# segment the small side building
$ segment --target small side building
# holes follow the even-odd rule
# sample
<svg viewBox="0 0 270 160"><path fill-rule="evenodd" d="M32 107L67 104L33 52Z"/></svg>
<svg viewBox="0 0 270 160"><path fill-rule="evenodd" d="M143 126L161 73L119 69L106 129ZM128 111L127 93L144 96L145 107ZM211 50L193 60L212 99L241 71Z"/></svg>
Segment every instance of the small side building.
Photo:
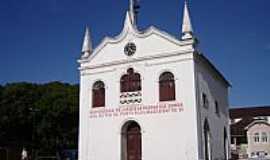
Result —
<svg viewBox="0 0 270 160"><path fill-rule="evenodd" d="M257 106L259 107L254 107L236 108L230 109L230 119L231 141L231 150L233 155L240 159L245 159L252 158L257 159L259 158L270 159L270 106Z"/></svg>
<svg viewBox="0 0 270 160"><path fill-rule="evenodd" d="M270 131L270 125L268 120L266 119L259 119L254 121L245 128L247 131L248 146L247 151L248 157L253 158L270 158L270 145L269 141Z"/></svg>

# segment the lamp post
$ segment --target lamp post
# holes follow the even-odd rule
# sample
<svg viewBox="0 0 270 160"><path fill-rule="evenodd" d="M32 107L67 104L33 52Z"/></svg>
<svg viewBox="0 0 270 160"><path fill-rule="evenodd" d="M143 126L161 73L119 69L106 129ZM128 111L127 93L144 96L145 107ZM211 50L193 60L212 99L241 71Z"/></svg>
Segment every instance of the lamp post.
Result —
<svg viewBox="0 0 270 160"><path fill-rule="evenodd" d="M35 144L35 135L36 121L36 113L40 111L40 109L34 108L30 107L32 108L29 108L29 111L32 113L33 125L32 129L33 127L32 132L32 154L31 152L32 158L31 156L32 160L34 160L35 156L35 149L34 149L36 145Z"/></svg>
<svg viewBox="0 0 270 160"><path fill-rule="evenodd" d="M0 147L0 152L2 149L5 153L5 157L6 159L4 160L8 160L8 149L4 147Z"/></svg>

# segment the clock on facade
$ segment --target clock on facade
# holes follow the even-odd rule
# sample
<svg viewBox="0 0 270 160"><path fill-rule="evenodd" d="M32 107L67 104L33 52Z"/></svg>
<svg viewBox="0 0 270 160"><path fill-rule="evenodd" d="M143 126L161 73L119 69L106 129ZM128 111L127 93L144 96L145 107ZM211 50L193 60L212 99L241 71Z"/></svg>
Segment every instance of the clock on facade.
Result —
<svg viewBox="0 0 270 160"><path fill-rule="evenodd" d="M130 42L131 43L127 43L124 49L124 53L128 56L132 56L136 51L136 45L134 43Z"/></svg>

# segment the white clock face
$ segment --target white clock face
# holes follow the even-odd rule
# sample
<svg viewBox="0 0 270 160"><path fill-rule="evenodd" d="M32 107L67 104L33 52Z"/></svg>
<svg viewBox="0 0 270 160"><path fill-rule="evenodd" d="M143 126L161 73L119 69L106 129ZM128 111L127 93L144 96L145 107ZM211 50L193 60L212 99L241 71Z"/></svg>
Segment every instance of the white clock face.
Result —
<svg viewBox="0 0 270 160"><path fill-rule="evenodd" d="M132 56L136 51L136 45L134 43L130 42L131 43L127 43L124 49L124 53L128 56Z"/></svg>

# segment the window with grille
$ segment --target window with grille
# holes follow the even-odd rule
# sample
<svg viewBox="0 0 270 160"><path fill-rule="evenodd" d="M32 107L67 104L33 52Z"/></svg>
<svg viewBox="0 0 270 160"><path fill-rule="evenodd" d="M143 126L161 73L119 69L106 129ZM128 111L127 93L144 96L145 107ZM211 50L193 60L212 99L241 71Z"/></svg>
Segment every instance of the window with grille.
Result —
<svg viewBox="0 0 270 160"><path fill-rule="evenodd" d="M160 101L171 101L175 100L175 84L174 75L172 73L168 72L165 72L161 74L159 78L159 95Z"/></svg>
<svg viewBox="0 0 270 160"><path fill-rule="evenodd" d="M92 106L93 108L100 107L104 107L105 105L105 86L103 82L102 81L98 81L94 83L92 90Z"/></svg>

